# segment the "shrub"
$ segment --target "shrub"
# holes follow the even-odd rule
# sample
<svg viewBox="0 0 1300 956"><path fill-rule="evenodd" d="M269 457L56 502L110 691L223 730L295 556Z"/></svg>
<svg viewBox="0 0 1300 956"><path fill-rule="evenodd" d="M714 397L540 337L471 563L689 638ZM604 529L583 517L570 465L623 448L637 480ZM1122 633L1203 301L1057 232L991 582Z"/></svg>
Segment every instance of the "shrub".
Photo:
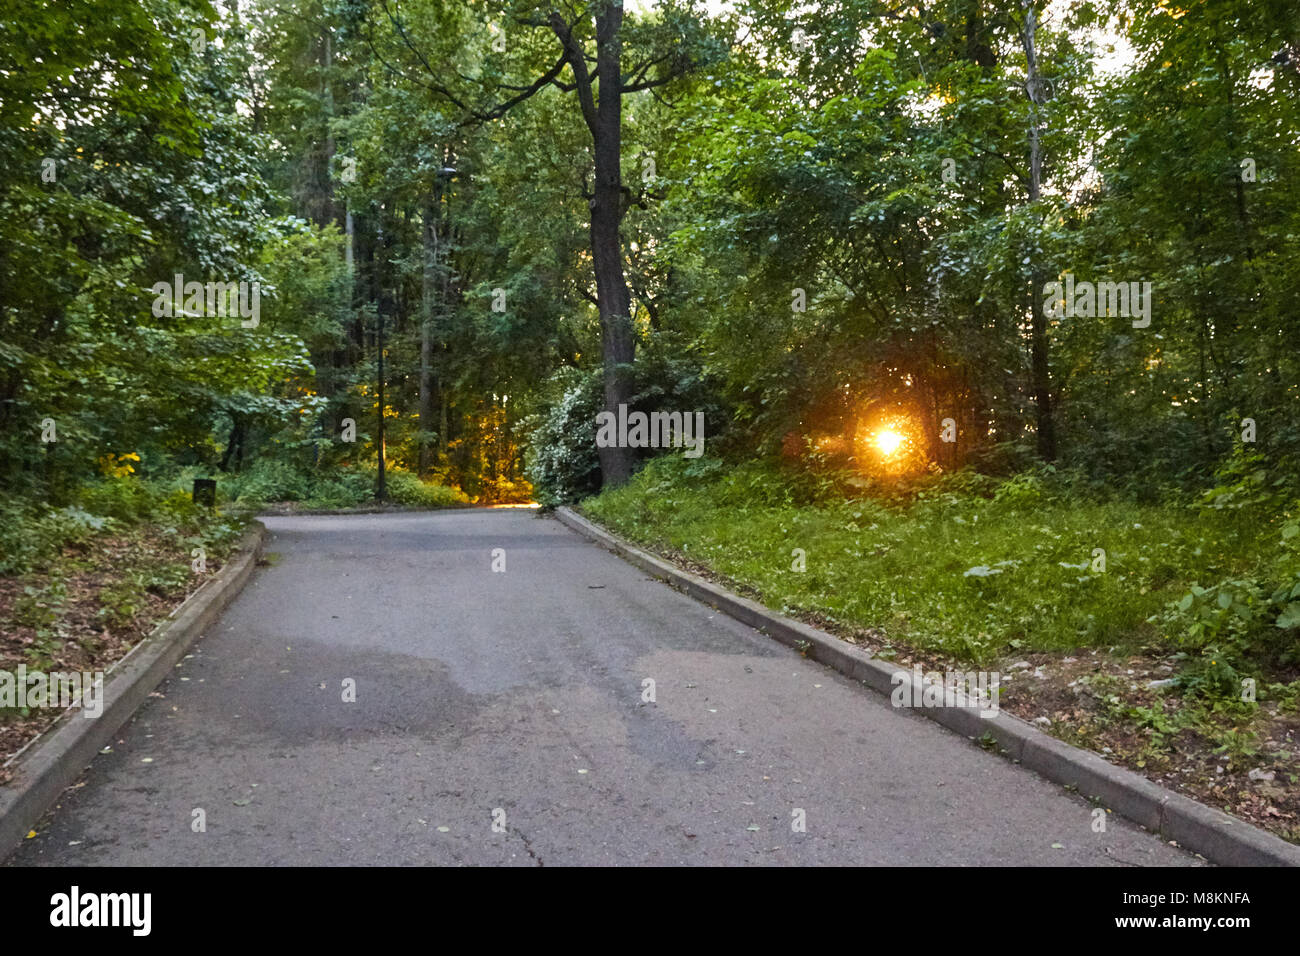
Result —
<svg viewBox="0 0 1300 956"><path fill-rule="evenodd" d="M1022 472L1002 482L994 491L994 501L1001 503L1019 505L1032 505L1043 501L1046 496L1042 479L1032 472Z"/></svg>
<svg viewBox="0 0 1300 956"><path fill-rule="evenodd" d="M376 479L375 472L348 468L343 468L319 477L311 483L311 494L304 502L314 507L327 508L341 508L357 506L373 499L375 491Z"/></svg>
<svg viewBox="0 0 1300 956"><path fill-rule="evenodd" d="M580 371L566 367L552 378L551 386L559 391L559 398L543 412L528 419L524 425L531 435L526 470L538 501L547 506L576 501L600 491L601 476L596 442L596 414L604 408L602 370ZM669 358L648 349L633 367L633 390L628 403L629 411L660 411L703 412L706 429L704 455L713 455L730 416L719 400L711 382L690 361ZM680 448L639 450L642 461L657 457L684 457Z"/></svg>
<svg viewBox="0 0 1300 956"><path fill-rule="evenodd" d="M259 459L248 471L229 479L227 492L235 502L255 505L278 501L301 501L311 497L312 477L284 461L269 458Z"/></svg>
<svg viewBox="0 0 1300 956"><path fill-rule="evenodd" d="M405 470L389 468L386 472L386 485L389 499L397 503L413 507L436 508L450 507L468 502L468 497L458 490L437 484L423 482L415 475Z"/></svg>
<svg viewBox="0 0 1300 956"><path fill-rule="evenodd" d="M1181 681L1189 691L1221 696L1235 696L1238 690L1237 672L1250 663L1273 658L1284 664L1296 659L1295 629L1300 626L1300 529L1300 521L1291 520L1282 525L1278 555L1263 576L1244 576L1222 580L1206 588L1193 583L1189 591L1168 605L1159 619L1184 651Z"/></svg>
<svg viewBox="0 0 1300 956"><path fill-rule="evenodd" d="M595 493L600 487L600 467L595 442L595 416L602 406L602 379L600 371L582 373L574 369L564 369L552 380L563 387L561 397L546 411L527 420L524 425L531 433L525 468L539 502L546 507L574 501Z"/></svg>
<svg viewBox="0 0 1300 956"><path fill-rule="evenodd" d="M79 502L86 512L96 515L107 516L128 522L133 522L149 515L157 503L158 497L144 481L133 475L120 475L88 483L80 488L78 494Z"/></svg>

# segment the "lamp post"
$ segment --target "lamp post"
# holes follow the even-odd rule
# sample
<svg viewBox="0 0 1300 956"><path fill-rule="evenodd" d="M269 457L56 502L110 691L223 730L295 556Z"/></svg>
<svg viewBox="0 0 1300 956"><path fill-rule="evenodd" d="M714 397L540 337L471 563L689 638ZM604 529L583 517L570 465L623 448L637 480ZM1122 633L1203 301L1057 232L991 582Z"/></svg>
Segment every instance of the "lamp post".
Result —
<svg viewBox="0 0 1300 956"><path fill-rule="evenodd" d="M376 492L376 501L384 502L387 496L386 483L385 430L384 415L385 390L384 385L384 335L385 327L382 286L383 282L382 269L382 262L384 254L384 241L382 219L384 206L380 204L376 230L379 260L376 264L376 302L377 330L378 426L378 476Z"/></svg>

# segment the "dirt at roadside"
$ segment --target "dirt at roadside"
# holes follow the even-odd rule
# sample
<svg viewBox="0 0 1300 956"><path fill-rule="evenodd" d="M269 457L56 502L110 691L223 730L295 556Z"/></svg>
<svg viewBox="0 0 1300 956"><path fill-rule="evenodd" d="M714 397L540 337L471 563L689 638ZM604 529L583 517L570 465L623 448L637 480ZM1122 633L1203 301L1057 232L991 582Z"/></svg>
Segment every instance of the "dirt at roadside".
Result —
<svg viewBox="0 0 1300 956"><path fill-rule="evenodd" d="M206 554L204 572L174 575L175 586L156 585L129 589L130 600L106 607L106 598L124 585L133 570L179 564L192 571L187 543L149 526L121 534L100 536L83 544L66 549L55 564L58 579L63 582L62 596L57 601L42 594L53 579L50 573L33 573L17 578L0 576L0 670L14 672L21 663L27 671L95 673L108 670L224 565L220 555ZM35 707L24 714L15 708L0 709L0 765L56 721L63 710L51 707ZM21 607L34 602L49 608L56 620L42 628L29 623L33 614ZM0 766L0 785L11 777L11 772Z"/></svg>

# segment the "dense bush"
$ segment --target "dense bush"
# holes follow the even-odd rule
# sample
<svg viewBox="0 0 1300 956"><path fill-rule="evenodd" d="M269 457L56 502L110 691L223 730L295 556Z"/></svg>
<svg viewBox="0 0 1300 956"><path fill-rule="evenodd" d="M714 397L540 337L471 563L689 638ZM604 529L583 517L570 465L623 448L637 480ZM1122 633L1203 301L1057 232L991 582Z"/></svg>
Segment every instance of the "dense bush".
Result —
<svg viewBox="0 0 1300 956"><path fill-rule="evenodd" d="M546 506L575 501L596 492L600 485L600 468L595 442L595 417L602 405L602 381L599 371L585 373L566 367L556 374L551 382L560 389L560 397L543 413L525 422L531 433L525 468L539 502Z"/></svg>
<svg viewBox="0 0 1300 956"><path fill-rule="evenodd" d="M389 500L396 503L413 507L432 508L451 507L469 502L467 496L458 490L442 485L423 481L417 476L405 470L388 468L386 472L386 488Z"/></svg>
<svg viewBox="0 0 1300 956"><path fill-rule="evenodd" d="M258 504L275 501L300 501L312 497L313 479L306 471L295 468L287 462L266 458L257 461L246 471L228 480L221 480L218 487L234 501Z"/></svg>
<svg viewBox="0 0 1300 956"><path fill-rule="evenodd" d="M547 506L576 501L600 490L600 469L596 441L596 414L604 408L602 370L581 371L565 367L553 376L550 385L558 397L543 412L524 423L531 433L526 468L538 501ZM653 350L648 350L637 359L629 412L678 411L691 414L703 412L705 425L704 460L717 453L719 440L725 437L732 413L719 397L714 383L688 360L668 358ZM683 457L681 448L640 449L641 462L660 456Z"/></svg>

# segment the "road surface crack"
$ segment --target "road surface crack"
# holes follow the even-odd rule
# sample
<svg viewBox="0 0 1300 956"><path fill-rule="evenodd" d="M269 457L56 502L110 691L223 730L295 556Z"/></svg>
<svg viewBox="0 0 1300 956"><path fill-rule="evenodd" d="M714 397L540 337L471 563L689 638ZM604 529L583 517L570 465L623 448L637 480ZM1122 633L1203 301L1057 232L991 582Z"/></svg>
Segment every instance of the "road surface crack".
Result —
<svg viewBox="0 0 1300 956"><path fill-rule="evenodd" d="M524 847L528 854L536 863L538 867L544 867L544 862L535 852L532 847L530 839L522 831L517 828L512 829L519 837L523 843Z"/></svg>

